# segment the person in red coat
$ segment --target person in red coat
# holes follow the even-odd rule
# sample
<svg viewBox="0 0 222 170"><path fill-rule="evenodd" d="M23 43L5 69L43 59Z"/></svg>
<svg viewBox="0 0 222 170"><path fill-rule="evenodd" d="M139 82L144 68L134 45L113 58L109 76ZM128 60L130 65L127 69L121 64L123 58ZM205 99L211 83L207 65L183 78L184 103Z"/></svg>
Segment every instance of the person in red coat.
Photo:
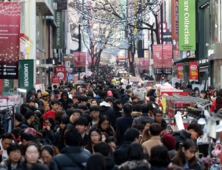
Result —
<svg viewBox="0 0 222 170"><path fill-rule="evenodd" d="M55 121L55 111L58 110L59 102L58 100L53 100L50 102L50 106L51 110L47 111L43 116L43 120L44 120L48 117L52 117ZM44 126L44 121L43 124Z"/></svg>

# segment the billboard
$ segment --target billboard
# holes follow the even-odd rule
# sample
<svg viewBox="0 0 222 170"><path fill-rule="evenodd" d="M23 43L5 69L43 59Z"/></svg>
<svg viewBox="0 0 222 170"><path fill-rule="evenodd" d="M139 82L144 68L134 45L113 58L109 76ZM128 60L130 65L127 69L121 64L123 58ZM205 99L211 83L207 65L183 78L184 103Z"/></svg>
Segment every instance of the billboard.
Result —
<svg viewBox="0 0 222 170"><path fill-rule="evenodd" d="M74 68L85 68L86 62L86 52L74 52L73 55Z"/></svg>
<svg viewBox="0 0 222 170"><path fill-rule="evenodd" d="M177 64L176 66L177 70L177 79L183 79L184 65L180 63L181 64Z"/></svg>
<svg viewBox="0 0 222 170"><path fill-rule="evenodd" d="M162 67L165 68L172 68L172 57L173 53L171 52L173 52L173 48L172 44L163 44L163 50L162 48L163 52L163 60Z"/></svg>
<svg viewBox="0 0 222 170"><path fill-rule="evenodd" d="M198 63L196 62L190 62L189 65L189 80L192 81L198 81Z"/></svg>
<svg viewBox="0 0 222 170"><path fill-rule="evenodd" d="M179 50L182 51L195 51L196 49L196 1L194 0L179 0Z"/></svg>
<svg viewBox="0 0 222 170"><path fill-rule="evenodd" d="M138 68L140 71L145 70L149 70L149 59L147 58L139 58L139 67Z"/></svg>
<svg viewBox="0 0 222 170"><path fill-rule="evenodd" d="M19 2L0 2L0 32L0 79L18 79L18 65L20 49L19 47L20 45L20 21L21 7L21 3Z"/></svg>

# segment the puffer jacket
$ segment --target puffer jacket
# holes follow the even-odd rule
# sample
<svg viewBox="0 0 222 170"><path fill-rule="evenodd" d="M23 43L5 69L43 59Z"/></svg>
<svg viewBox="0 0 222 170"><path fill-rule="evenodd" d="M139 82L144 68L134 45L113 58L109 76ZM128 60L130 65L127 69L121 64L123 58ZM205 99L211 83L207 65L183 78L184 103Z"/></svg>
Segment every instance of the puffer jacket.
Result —
<svg viewBox="0 0 222 170"><path fill-rule="evenodd" d="M60 154L56 155L53 159L50 165L50 170L84 170L86 163L90 155L90 152L80 147L73 146L69 146L62 149Z"/></svg>
<svg viewBox="0 0 222 170"><path fill-rule="evenodd" d="M144 159L142 160L138 160L140 161L135 160L131 161L128 161L122 164L118 167L119 169L120 170L150 170L150 166L151 167L149 163L149 162Z"/></svg>
<svg viewBox="0 0 222 170"><path fill-rule="evenodd" d="M5 159L7 160L2 161L0 165L0 170L8 170L9 169L9 165L10 163L9 159ZM20 160L17 165L16 169L12 169L11 167L11 170L23 170L24 168L23 163L25 162L22 160Z"/></svg>

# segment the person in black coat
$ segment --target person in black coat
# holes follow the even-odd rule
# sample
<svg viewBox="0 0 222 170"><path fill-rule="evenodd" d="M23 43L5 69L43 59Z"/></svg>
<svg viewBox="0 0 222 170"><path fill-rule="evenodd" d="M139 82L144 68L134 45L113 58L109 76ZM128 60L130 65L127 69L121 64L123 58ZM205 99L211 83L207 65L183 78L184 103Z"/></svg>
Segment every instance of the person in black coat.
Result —
<svg viewBox="0 0 222 170"><path fill-rule="evenodd" d="M90 155L90 152L82 148L82 137L81 135L74 127L70 126L66 131L66 132L64 135L64 140L66 147L62 149L60 154L56 155L53 159L50 165L50 170L68 170L72 169L79 170L84 170L85 166L86 163Z"/></svg>
<svg viewBox="0 0 222 170"><path fill-rule="evenodd" d="M87 119L85 117L82 117L78 118L75 122L75 127L81 135L83 140L83 146L87 145L88 141L88 134L87 136L86 132L88 128L88 124L89 124Z"/></svg>
<svg viewBox="0 0 222 170"><path fill-rule="evenodd" d="M63 106L64 110L67 110L69 104L74 102L73 101L73 100L68 97L68 94L65 90L61 95L61 99L59 99L59 102L61 102Z"/></svg>
<svg viewBox="0 0 222 170"><path fill-rule="evenodd" d="M110 147L107 143L103 142L100 142L94 146L94 152L97 153L101 153L104 157L106 164L106 170L118 170L118 166L116 165L115 164L115 163L112 157L110 157L112 151Z"/></svg>
<svg viewBox="0 0 222 170"><path fill-rule="evenodd" d="M134 128L131 128L127 129L127 130L125 134L125 141L114 153L114 160L117 165L121 165L123 163L127 161L127 152L129 147L132 142L139 142L139 136L140 134L138 130Z"/></svg>
<svg viewBox="0 0 222 170"><path fill-rule="evenodd" d="M151 150L150 160L149 161L151 165L151 170L166 170L168 166L170 163L170 158L168 153L168 149L164 146L160 145L155 145L157 146L154 146Z"/></svg>

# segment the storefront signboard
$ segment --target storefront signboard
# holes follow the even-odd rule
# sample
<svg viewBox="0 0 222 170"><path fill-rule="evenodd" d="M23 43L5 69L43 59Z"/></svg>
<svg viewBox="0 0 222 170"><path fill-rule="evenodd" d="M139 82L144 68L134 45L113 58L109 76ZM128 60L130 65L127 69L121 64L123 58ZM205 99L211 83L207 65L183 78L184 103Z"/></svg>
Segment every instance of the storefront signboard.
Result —
<svg viewBox="0 0 222 170"><path fill-rule="evenodd" d="M157 44L153 45L153 65L154 69L157 69L162 68L162 59L163 61L162 54L162 44L160 45L161 44Z"/></svg>
<svg viewBox="0 0 222 170"><path fill-rule="evenodd" d="M66 67L63 65L59 65L61 66L58 66L54 69L56 69L56 76L59 77L60 81L62 80L65 81L66 79Z"/></svg>
<svg viewBox="0 0 222 170"><path fill-rule="evenodd" d="M86 53L84 52L74 52L73 55L74 68L81 68L85 67L86 63Z"/></svg>
<svg viewBox="0 0 222 170"><path fill-rule="evenodd" d="M55 33L54 46L54 48L58 49L62 49L63 47L63 31L62 12L56 12L55 15L55 19L57 26Z"/></svg>
<svg viewBox="0 0 222 170"><path fill-rule="evenodd" d="M0 41L0 79L18 79L18 65L20 49L19 47L20 45L20 23L21 7L21 3L19 2L0 2L0 13L0 34L1 32Z"/></svg>
<svg viewBox="0 0 222 170"><path fill-rule="evenodd" d="M140 71L145 70L149 70L149 59L147 58L139 58L139 67L138 68Z"/></svg>
<svg viewBox="0 0 222 170"><path fill-rule="evenodd" d="M195 51L196 49L196 1L194 0L179 0L179 50L182 51Z"/></svg>
<svg viewBox="0 0 222 170"><path fill-rule="evenodd" d="M164 44L162 45L163 49L163 57L162 68L172 68L172 57L173 53L171 52L173 52L173 48L172 44Z"/></svg>
<svg viewBox="0 0 222 170"><path fill-rule="evenodd" d="M180 0L172 0L172 39L174 40L178 40L179 32L178 27L179 29L179 8L178 3L179 5L178 1Z"/></svg>
<svg viewBox="0 0 222 170"><path fill-rule="evenodd" d="M34 79L33 81L34 75L33 69L34 67L34 60L30 59L28 61L28 59L26 60L19 60L19 87L23 89L26 89L28 91L32 90L34 86Z"/></svg>

